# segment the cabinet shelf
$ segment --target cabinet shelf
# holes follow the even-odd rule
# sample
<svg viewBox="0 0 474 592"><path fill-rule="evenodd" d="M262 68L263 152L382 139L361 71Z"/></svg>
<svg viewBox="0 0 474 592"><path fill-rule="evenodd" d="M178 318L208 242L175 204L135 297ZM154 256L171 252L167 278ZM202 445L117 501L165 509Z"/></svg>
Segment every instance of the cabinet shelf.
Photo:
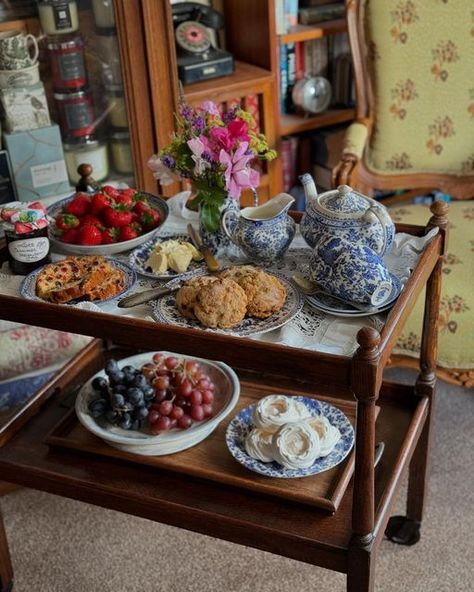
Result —
<svg viewBox="0 0 474 592"><path fill-rule="evenodd" d="M301 115L291 114L281 115L280 122L280 131L281 135L288 135L312 130L353 120L355 115L354 109L345 109L331 109L311 117L305 117Z"/></svg>
<svg viewBox="0 0 474 592"><path fill-rule="evenodd" d="M212 100L219 102L235 96L240 96L238 92L249 92L250 90L257 92L259 86L273 80L274 76L271 71L255 66L245 62L235 61L235 72L230 75L190 84L184 86L184 91L186 100L191 103L198 103L205 100Z"/></svg>
<svg viewBox="0 0 474 592"><path fill-rule="evenodd" d="M344 32L348 29L344 18L323 22L312 25L302 25L300 24L290 27L289 32L280 36L280 42L282 43L301 42L324 37L330 35Z"/></svg>

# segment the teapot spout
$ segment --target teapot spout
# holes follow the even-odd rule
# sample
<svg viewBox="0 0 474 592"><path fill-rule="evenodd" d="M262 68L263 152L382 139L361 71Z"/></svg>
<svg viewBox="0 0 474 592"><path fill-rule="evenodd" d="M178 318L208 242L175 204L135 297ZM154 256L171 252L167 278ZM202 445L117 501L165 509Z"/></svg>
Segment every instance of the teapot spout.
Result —
<svg viewBox="0 0 474 592"><path fill-rule="evenodd" d="M312 177L308 172L304 174L299 176L299 179L302 185L304 190L305 198L306 204L311 200L316 198L318 194L315 183Z"/></svg>

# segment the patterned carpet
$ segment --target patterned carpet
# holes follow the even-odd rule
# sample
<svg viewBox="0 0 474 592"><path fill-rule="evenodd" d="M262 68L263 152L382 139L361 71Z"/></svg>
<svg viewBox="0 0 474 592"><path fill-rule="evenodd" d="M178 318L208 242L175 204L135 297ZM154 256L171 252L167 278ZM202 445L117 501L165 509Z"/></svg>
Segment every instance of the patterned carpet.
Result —
<svg viewBox="0 0 474 592"><path fill-rule="evenodd" d="M336 592L345 590L345 576L263 552L221 541L43 493L23 490L6 495L1 501L16 574L14 592L223 592L305 592L309 590ZM472 590L472 550L474 546L474 465L472 461L474 404L473 392L441 383L436 415L434 452L430 494L421 540L415 547L402 547L383 541L377 559L376 588L377 592L467 592ZM404 511L401 498L396 513ZM398 377L407 375L397 370Z"/></svg>

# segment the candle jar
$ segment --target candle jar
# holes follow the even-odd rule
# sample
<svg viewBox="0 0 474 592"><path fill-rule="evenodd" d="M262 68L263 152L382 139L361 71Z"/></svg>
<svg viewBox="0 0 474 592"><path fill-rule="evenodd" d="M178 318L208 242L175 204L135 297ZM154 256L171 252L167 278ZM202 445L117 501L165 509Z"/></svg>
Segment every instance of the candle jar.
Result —
<svg viewBox="0 0 474 592"><path fill-rule="evenodd" d="M92 0L92 6L94 17L95 23L98 28L115 27L115 17L114 13L113 0Z"/></svg>
<svg viewBox="0 0 474 592"><path fill-rule="evenodd" d="M122 67L116 29L108 27L97 29L96 46L97 56L100 62L102 80L105 85L123 85L122 72Z"/></svg>
<svg viewBox="0 0 474 592"><path fill-rule="evenodd" d="M56 91L67 91L73 89L78 89L87 86L87 77L84 58L84 41L79 33L67 39L59 36L49 38L47 44L48 53L51 67L53 82L53 86Z"/></svg>
<svg viewBox="0 0 474 592"><path fill-rule="evenodd" d="M41 27L44 33L48 35L53 35L69 33L77 31L79 27L79 22L77 4L75 0L38 0L38 10Z"/></svg>
<svg viewBox="0 0 474 592"><path fill-rule="evenodd" d="M112 132L110 135L110 141L112 158L114 169L121 174L132 174L134 171L130 140L130 135L128 131L118 130Z"/></svg>
<svg viewBox="0 0 474 592"><path fill-rule="evenodd" d="M12 230L5 229L5 234L7 245L9 263L12 273L20 275L26 275L45 264L50 262L50 242L48 236L48 226L40 229L35 229L30 232L19 234Z"/></svg>
<svg viewBox="0 0 474 592"><path fill-rule="evenodd" d="M79 91L67 93L54 93L54 97L55 101L62 135L63 139L78 138L92 135L96 129L95 113L91 94L89 89L85 89Z"/></svg>
<svg viewBox="0 0 474 592"><path fill-rule="evenodd" d="M128 128L128 121L125 102L124 91L122 85L111 85L106 87L106 98L109 121L112 126L118 128Z"/></svg>
<svg viewBox="0 0 474 592"><path fill-rule="evenodd" d="M79 139L74 142L63 143L64 155L69 178L72 184L76 185L80 178L80 176L77 171L78 167L82 164L90 164L93 169L92 177L97 181L103 181L109 175L109 165L107 148L106 144L93 137Z"/></svg>

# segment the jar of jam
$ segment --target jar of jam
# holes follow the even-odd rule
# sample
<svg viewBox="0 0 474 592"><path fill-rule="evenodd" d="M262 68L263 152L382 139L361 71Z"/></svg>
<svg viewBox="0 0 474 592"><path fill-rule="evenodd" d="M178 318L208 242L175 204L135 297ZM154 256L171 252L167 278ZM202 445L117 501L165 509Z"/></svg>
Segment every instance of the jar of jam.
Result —
<svg viewBox="0 0 474 592"><path fill-rule="evenodd" d="M66 38L60 36L48 38L47 47L52 74L53 82L53 86L56 91L67 91L73 89L78 89L87 86L87 76L84 57L84 42L81 35L79 34Z"/></svg>
<svg viewBox="0 0 474 592"><path fill-rule="evenodd" d="M128 131L117 130L110 133L110 141L113 166L118 173L125 174L132 174L134 168L131 150L130 135Z"/></svg>
<svg viewBox="0 0 474 592"><path fill-rule="evenodd" d="M102 181L107 178L109 171L108 153L106 144L93 137L79 138L73 142L63 143L65 161L70 182L75 185L79 181L80 177L77 169L82 164L88 164L92 166L94 179L97 181Z"/></svg>
<svg viewBox="0 0 474 592"><path fill-rule="evenodd" d="M73 32L78 30L79 26L78 10L76 0L38 0L38 11L41 27L43 31L46 35L53 35Z"/></svg>
<svg viewBox="0 0 474 592"><path fill-rule="evenodd" d="M54 97L58 114L59 122L63 139L78 138L92 135L96 130L96 123L93 102L91 93L89 89L83 89L83 90L66 93L54 93Z"/></svg>
<svg viewBox="0 0 474 592"><path fill-rule="evenodd" d="M31 230L30 232L19 234L14 230L5 229L5 234L9 260L9 266L14 274L22 275L26 275L45 264L50 262L50 243L48 235L48 227Z"/></svg>

